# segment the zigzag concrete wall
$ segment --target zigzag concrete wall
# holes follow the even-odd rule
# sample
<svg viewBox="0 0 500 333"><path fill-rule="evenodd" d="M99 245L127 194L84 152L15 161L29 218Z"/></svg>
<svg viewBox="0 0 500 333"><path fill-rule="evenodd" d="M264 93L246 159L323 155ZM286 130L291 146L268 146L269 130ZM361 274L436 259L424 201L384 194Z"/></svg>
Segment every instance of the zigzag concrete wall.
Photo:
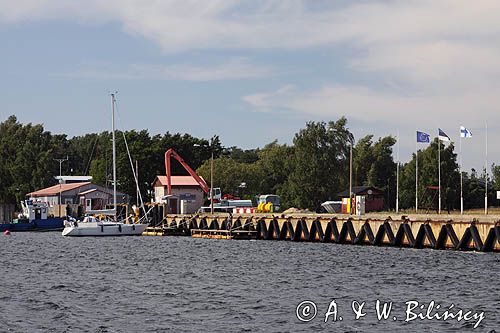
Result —
<svg viewBox="0 0 500 333"><path fill-rule="evenodd" d="M255 230L258 239L271 240L320 242L344 244L422 248L461 250L472 250L484 252L500 252L500 222L456 221L411 220L405 217L399 220L385 219L356 218L352 217L299 216L281 217L256 215L248 216L243 216L173 215L167 215L162 218L158 212L159 217L152 223L158 226L157 230L163 230L160 234L185 235L190 235L192 230L199 229L222 230Z"/></svg>

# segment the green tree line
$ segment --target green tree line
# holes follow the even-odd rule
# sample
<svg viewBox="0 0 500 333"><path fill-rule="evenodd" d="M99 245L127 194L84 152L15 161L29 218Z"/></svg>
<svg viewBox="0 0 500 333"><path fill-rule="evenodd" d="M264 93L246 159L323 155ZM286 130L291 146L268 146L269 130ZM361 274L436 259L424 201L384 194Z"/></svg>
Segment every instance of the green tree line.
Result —
<svg viewBox="0 0 500 333"><path fill-rule="evenodd" d="M217 136L210 140L194 137L188 134L170 133L152 135L146 130L116 131L117 153L117 185L119 190L135 197L136 188L123 137L125 136L133 161L137 161L139 168L139 185L142 195L150 200L152 182L156 176L165 174L164 153L169 148L176 150L192 168L208 182L210 178L210 156L214 153L214 187L221 187L224 192L250 199L259 194L277 194L281 196L284 207L294 207L319 211L321 202L338 199L338 194L349 187L349 161L351 144L353 153L353 186L375 186L385 193L386 209L394 209L396 193L396 164L393 158L393 149L397 139L390 136L375 139L371 134L356 140L350 131L345 116L335 121L323 122L309 122L295 134L291 145L272 142L261 148L245 150L234 146L224 147ZM96 183L111 187L112 173L111 132L93 133L72 137L62 134L53 134L44 130L42 125L20 124L14 115L0 124L0 202L19 202L27 193L56 183L54 176L59 174L59 163L54 159L68 157L68 161L62 164L62 175L91 175ZM419 207L436 209L436 191L428 186L438 186L437 157L438 143L437 139L418 152L419 176ZM453 143L445 146L441 142L442 201L444 209L453 210L459 208L460 175ZM463 172L464 196L465 208L481 207L484 203L484 170L479 174L474 170ZM415 203L415 153L411 160L400 165L400 179L399 186L400 208L413 208ZM492 165L488 196L493 203L495 189L500 189L500 166ZM172 161L172 174L183 175L187 174L180 164Z"/></svg>

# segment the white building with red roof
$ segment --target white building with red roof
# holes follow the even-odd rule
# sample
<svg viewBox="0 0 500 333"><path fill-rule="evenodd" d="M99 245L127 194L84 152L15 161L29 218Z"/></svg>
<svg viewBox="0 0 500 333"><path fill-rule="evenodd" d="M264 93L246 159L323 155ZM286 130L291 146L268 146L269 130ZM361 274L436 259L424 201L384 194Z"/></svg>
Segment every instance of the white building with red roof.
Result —
<svg viewBox="0 0 500 333"><path fill-rule="evenodd" d="M181 213L181 202L185 205L182 210L183 213L194 213L204 204L204 196L205 194L195 179L191 176L171 176L172 195L169 199L169 205L172 209L171 213L178 214L176 213ZM154 194L154 201L157 203L164 203L168 193L167 184L167 176L158 175L153 182Z"/></svg>

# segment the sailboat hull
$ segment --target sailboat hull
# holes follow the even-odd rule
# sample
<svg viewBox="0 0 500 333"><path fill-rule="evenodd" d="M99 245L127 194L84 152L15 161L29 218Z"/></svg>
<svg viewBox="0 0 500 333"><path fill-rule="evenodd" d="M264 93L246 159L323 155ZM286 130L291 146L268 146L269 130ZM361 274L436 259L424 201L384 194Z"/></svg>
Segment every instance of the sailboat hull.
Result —
<svg viewBox="0 0 500 333"><path fill-rule="evenodd" d="M74 237L93 237L114 236L112 237L121 236L137 236L142 234L148 225L146 224L134 224L89 222L85 223L81 222L76 225L66 226L62 233L63 236Z"/></svg>

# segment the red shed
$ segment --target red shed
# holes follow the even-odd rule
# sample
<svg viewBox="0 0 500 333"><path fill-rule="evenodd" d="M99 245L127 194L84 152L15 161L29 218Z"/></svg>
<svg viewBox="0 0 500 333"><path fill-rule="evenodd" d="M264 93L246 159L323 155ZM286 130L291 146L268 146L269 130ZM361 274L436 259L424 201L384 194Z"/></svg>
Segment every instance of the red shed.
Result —
<svg viewBox="0 0 500 333"><path fill-rule="evenodd" d="M352 189L354 196L365 196L365 212L376 211L382 211L384 208L384 192L381 190L372 186L353 186ZM348 189L338 194L341 198L349 198L349 189Z"/></svg>

